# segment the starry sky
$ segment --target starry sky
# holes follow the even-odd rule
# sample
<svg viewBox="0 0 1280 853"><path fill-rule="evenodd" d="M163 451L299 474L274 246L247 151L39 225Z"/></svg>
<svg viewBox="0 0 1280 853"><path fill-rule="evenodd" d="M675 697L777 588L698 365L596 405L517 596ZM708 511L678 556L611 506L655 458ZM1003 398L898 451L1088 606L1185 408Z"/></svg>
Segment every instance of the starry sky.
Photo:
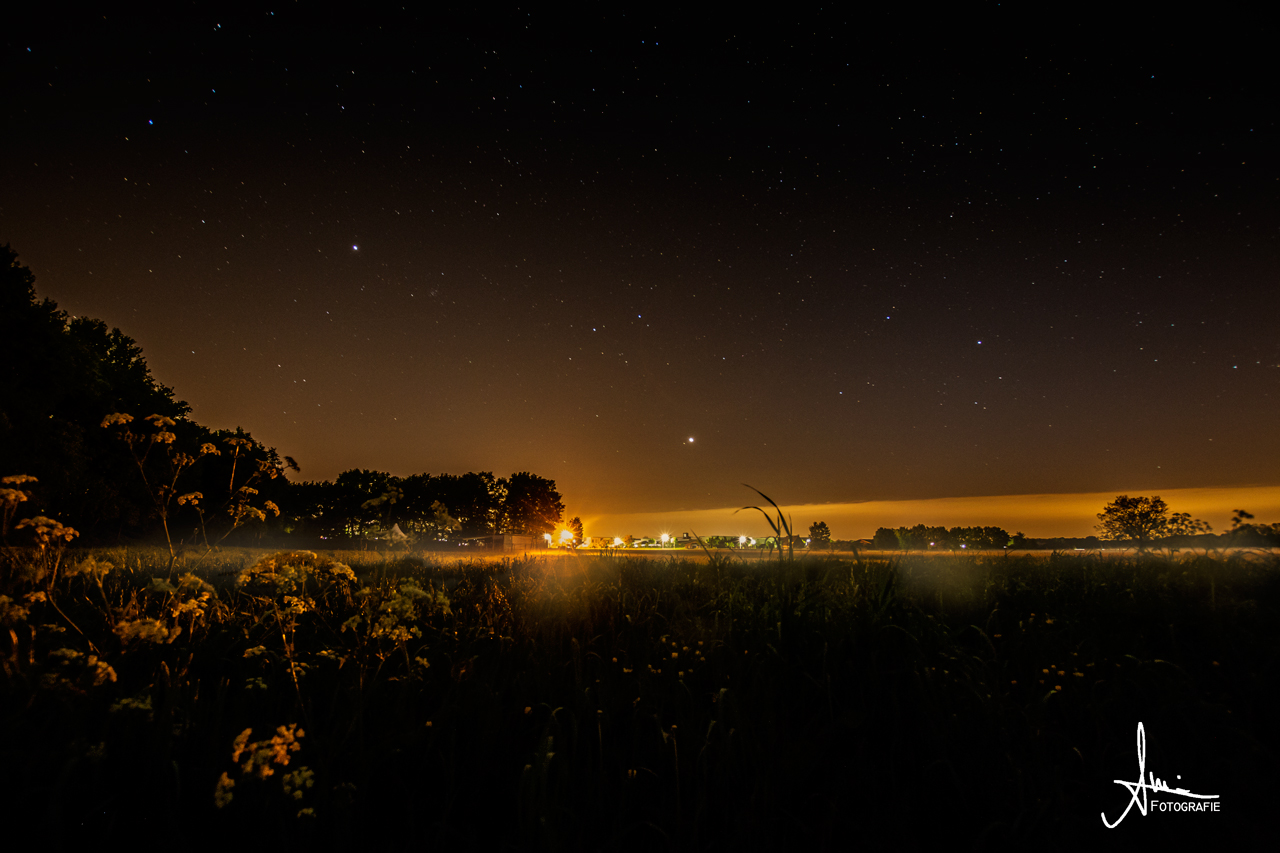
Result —
<svg viewBox="0 0 1280 853"><path fill-rule="evenodd" d="M711 17L616 6L563 15L526 6L473 12L366 4L336 17L298 3L235 12L197 2L167 16L29 12L3 34L6 132L0 143L0 236L36 274L38 291L73 314L100 317L138 340L154 372L210 427L241 427L300 462L304 479L328 479L353 466L404 474L529 471L556 480L570 513L598 519L711 510L751 502L747 482L786 504L847 505L1006 496L1280 487L1277 197L1276 78L1262 26L1237 17L1125 25L1083 8L1053 15L972 3L946 17L848 8L773 9L765 16ZM1086 511L1076 526L1027 533L1085 535L1095 521Z"/></svg>

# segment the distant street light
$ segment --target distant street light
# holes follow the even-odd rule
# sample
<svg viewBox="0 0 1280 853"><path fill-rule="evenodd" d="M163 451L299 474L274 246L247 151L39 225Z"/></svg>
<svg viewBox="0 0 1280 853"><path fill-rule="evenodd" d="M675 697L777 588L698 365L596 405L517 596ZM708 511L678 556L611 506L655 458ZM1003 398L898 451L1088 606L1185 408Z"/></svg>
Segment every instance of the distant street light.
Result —
<svg viewBox="0 0 1280 853"><path fill-rule="evenodd" d="M670 537L667 533L663 533L660 537L660 542L661 540L662 547L666 547L669 541Z"/></svg>

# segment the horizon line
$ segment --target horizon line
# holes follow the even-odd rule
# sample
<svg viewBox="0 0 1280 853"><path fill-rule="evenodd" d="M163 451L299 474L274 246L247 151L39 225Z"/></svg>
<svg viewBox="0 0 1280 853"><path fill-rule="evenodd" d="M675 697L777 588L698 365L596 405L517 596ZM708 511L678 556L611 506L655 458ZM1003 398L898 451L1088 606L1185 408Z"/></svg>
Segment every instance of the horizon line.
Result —
<svg viewBox="0 0 1280 853"><path fill-rule="evenodd" d="M1094 535L1097 514L1116 496L1145 494L1164 498L1171 512L1187 512L1210 523L1219 533L1237 509L1246 509L1263 521L1270 516L1280 522L1280 485L1247 485L1104 491L957 496L925 498L823 502L777 503L780 510L794 523L793 532L804 533L812 522L826 521L833 539L868 538L878 528L940 523L944 526L997 526L1035 538L1073 538ZM581 515L585 528L615 528L590 535L614 536L639 535L638 529L675 535L686 528L701 525L709 531L698 535L726 535L722 528L733 530L733 535L766 536L767 525L758 513L742 513L746 506ZM860 531L837 532L837 524L858 527ZM931 512L934 518L921 517Z"/></svg>

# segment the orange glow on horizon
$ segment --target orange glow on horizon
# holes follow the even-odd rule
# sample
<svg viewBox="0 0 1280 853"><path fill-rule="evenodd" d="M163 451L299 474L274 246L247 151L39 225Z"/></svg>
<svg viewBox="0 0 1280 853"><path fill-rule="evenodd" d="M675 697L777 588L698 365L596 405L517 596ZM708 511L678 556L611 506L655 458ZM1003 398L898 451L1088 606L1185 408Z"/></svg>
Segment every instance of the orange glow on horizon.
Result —
<svg viewBox="0 0 1280 853"><path fill-rule="evenodd" d="M1216 534L1230 529L1233 510L1242 508L1254 514L1258 523L1280 522L1280 485L1169 489L1136 489L1085 493L958 497L913 500L781 505L784 512L794 522L794 533L804 536L812 522L826 521L834 539L870 538L877 528L922 524L946 526L997 526L1035 538L1095 536L1098 512L1119 494L1161 496L1172 512L1184 512L1208 522ZM583 516L584 526L596 536L652 535L649 531L672 530L674 539L684 532L697 531L699 535L764 536L773 534L758 513L735 512L738 506L696 510Z"/></svg>

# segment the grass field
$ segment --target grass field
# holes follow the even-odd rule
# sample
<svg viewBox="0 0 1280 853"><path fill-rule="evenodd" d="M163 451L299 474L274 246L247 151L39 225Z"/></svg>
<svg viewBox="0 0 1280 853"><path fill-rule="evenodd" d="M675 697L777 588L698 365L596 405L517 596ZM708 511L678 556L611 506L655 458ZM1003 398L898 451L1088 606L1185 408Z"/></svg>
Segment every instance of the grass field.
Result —
<svg viewBox="0 0 1280 853"><path fill-rule="evenodd" d="M233 550L183 558L170 573L167 551L5 551L0 643L5 672L0 762L11 831L70 849L104 842L311 849L359 844L384 849L640 850L849 849L856 845L975 848L1275 841L1264 784L1275 759L1280 561L1274 554L1127 556L915 555L743 562L723 555L635 559L619 556L442 561L426 555ZM1130 799L1116 779L1137 781L1136 724L1146 727L1146 768L1175 787L1220 796L1217 813L1138 813L1108 831Z"/></svg>

